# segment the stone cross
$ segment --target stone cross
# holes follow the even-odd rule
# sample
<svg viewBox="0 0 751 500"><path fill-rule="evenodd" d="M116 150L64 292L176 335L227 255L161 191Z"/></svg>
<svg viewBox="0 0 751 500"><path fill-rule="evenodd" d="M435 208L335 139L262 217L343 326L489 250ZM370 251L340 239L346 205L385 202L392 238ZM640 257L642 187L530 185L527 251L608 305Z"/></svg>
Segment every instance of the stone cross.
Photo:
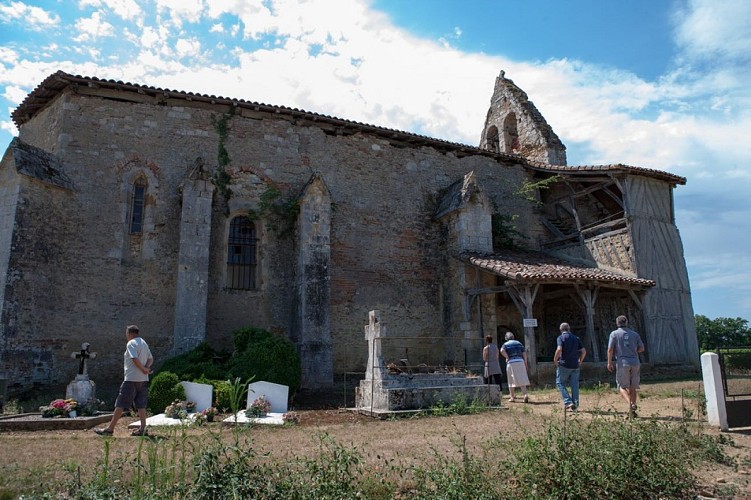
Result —
<svg viewBox="0 0 751 500"><path fill-rule="evenodd" d="M386 328L381 322L380 317L380 311L374 310L369 312L369 321L368 325L364 327L365 333L365 338L368 342L368 362L366 368L366 380L372 380L375 378L382 379L382 372L383 362L381 337L385 336Z"/></svg>
<svg viewBox="0 0 751 500"><path fill-rule="evenodd" d="M87 370L87 360L96 358L97 353L90 353L89 351L90 343L84 342L81 347L80 352L76 352L71 354L72 358L80 360L79 365L78 375L88 375Z"/></svg>

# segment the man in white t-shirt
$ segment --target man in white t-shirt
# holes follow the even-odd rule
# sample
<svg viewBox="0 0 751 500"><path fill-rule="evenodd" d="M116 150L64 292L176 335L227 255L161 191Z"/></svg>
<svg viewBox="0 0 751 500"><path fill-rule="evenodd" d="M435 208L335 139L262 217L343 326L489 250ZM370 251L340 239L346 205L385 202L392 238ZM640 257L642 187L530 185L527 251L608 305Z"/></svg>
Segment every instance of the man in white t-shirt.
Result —
<svg viewBox="0 0 751 500"><path fill-rule="evenodd" d="M154 360L148 345L140 336L139 328L135 325L129 325L126 329L127 342L124 357L124 380L121 385L115 405L114 413L108 427L100 429L95 429L96 434L103 435L112 435L115 427L124 412L135 404L141 424L138 430L133 431L133 435L142 436L146 434L146 410L148 394L148 382Z"/></svg>

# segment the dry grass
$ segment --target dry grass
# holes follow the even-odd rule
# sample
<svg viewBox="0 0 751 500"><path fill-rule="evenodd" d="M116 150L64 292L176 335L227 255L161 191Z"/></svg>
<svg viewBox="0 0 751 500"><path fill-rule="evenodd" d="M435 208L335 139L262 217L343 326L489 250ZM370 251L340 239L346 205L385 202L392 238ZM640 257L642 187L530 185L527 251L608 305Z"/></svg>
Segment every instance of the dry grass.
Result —
<svg viewBox="0 0 751 500"><path fill-rule="evenodd" d="M404 463L423 463L434 458L436 449L440 454L456 454L459 442L465 442L469 452L482 450L493 436L507 438L545 428L550 419L623 418L626 406L614 388L604 388L584 390L581 397L581 411L574 415L563 413L558 393L553 389L531 391L531 404L504 402L505 408L472 415L378 420L341 410L301 411L301 424L294 426L257 426L236 430L213 423L210 427L193 427L179 430L163 428L150 430L152 441L167 448L176 440L182 439L196 450L209 440L220 438L228 443L240 436L251 441L259 456L268 453L267 461L293 456L313 456L321 451L321 436L327 435L336 443L357 449L367 461L376 464L386 459ZM0 479L0 491L5 487L32 487L37 484L71 478L80 469L85 478L103 459L105 439L89 431L0 432ZM700 393L700 381L695 381L643 383L639 416L678 422L686 416L685 408L692 409L692 419L697 415L697 397ZM746 472L751 464L751 436L739 431L731 435L736 444L733 450L740 465L739 470L717 468L703 471L700 476L704 483L712 482L714 477L720 477L738 486L736 493L751 493ZM125 425L132 420L123 419L109 445L109 463L126 464L140 451L141 439L130 437Z"/></svg>

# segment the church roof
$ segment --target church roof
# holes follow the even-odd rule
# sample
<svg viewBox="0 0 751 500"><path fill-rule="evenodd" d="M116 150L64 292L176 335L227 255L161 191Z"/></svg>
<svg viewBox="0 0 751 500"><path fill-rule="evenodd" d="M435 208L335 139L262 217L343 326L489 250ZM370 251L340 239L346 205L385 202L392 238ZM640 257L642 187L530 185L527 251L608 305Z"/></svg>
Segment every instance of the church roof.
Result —
<svg viewBox="0 0 751 500"><path fill-rule="evenodd" d="M476 267L493 273L505 279L520 282L548 284L571 284L579 282L594 282L602 284L650 287L657 285L654 280L638 278L602 269L573 264L547 254L536 252L517 250L506 250L495 254L482 254L474 252L463 252L458 255L458 259Z"/></svg>
<svg viewBox="0 0 751 500"><path fill-rule="evenodd" d="M686 185L686 178L666 172L658 170L621 164L595 165L572 166L556 165L552 165L536 162L528 162L528 167L535 170L556 174L595 175L606 173L622 173L640 175L656 178L675 184Z"/></svg>
<svg viewBox="0 0 751 500"><path fill-rule="evenodd" d="M169 100L180 100L236 107L298 119L306 119L321 125L327 124L339 127L343 133L359 131L376 135L397 142L428 146L444 151L452 152L458 156L479 155L496 158L500 157L523 164L527 161L521 156L513 154L492 152L476 147L444 140L317 113L299 109L232 98L162 88L109 79L72 75L62 71L57 71L39 84L21 103L11 114L13 122L19 127L30 120L68 87L91 88L133 93L138 95L133 101L165 104ZM105 93L100 97L108 97Z"/></svg>
<svg viewBox="0 0 751 500"><path fill-rule="evenodd" d="M333 126L345 133L365 132L402 144L432 147L441 151L450 152L459 157L466 156L484 156L514 161L534 169L554 173L586 174L604 170L642 175L659 179L678 184L685 184L686 179L669 173L651 169L618 165L571 167L567 166L554 166L529 161L520 155L494 152L481 148L416 134L284 106L273 105L239 99L162 88L109 79L102 79L70 74L58 70L39 84L21 103L11 114L12 120L19 128L44 108L68 87L79 88L103 89L107 91L129 92L135 94L133 100L139 102L149 102L155 104L164 104L169 100L180 100L230 106L315 122L319 124ZM107 97L107 93L101 93L100 97Z"/></svg>

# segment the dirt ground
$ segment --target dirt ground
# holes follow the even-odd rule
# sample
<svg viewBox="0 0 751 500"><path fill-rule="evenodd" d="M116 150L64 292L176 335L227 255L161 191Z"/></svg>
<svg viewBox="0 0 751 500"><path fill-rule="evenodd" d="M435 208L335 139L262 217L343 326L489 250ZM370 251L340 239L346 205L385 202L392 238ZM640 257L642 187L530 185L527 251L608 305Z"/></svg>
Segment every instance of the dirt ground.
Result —
<svg viewBox="0 0 751 500"><path fill-rule="evenodd" d="M428 460L436 451L452 454L457 452L456 442L465 442L470 449L480 449L493 436L504 436L521 428L528 432L541 428L548 419L587 419L597 415L606 418L626 418L627 405L614 388L584 389L580 398L580 410L574 414L564 412L557 391L553 388L532 389L530 403L503 401L499 408L477 414L434 417L377 419L343 408L342 401L313 394L299 394L290 407L300 415L299 425L290 426L253 426L248 433L255 449L260 453L269 453L275 457L313 455L321 451L323 435L338 443L359 450L367 460L377 461L387 459L401 461ZM63 431L0 432L0 449L14 452L0 454L0 476L10 471L46 469L62 462L60 455L74 459L83 466L93 466L102 458L102 439L90 430ZM720 431L697 420L700 410L697 395L702 393L701 381L643 383L640 394L638 418L654 418L678 423L686 417L698 431L719 435ZM751 428L722 433L732 443L725 447L725 452L734 458L734 466L711 464L695 472L702 485L702 497L751 498ZM126 424L134 419L125 417L118 426L110 447L111 456L132 454L137 447L139 439L130 437ZM164 428L149 429L151 440L169 439L174 431ZM186 429L189 436L197 436L206 432L206 427ZM233 432L230 428L214 422L212 429L220 429L229 436ZM58 450L74 450L72 456Z"/></svg>

